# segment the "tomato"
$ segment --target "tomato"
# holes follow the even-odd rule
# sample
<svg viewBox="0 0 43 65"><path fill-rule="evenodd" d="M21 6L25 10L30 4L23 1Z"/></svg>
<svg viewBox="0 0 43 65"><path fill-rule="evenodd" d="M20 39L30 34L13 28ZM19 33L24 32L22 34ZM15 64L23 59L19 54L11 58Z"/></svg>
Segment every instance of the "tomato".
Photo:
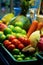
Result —
<svg viewBox="0 0 43 65"><path fill-rule="evenodd" d="M16 39L16 37L15 36L11 36L8 38L10 42L11 41L14 39Z"/></svg>
<svg viewBox="0 0 43 65"><path fill-rule="evenodd" d="M20 50L24 48L24 45L23 44L19 44L18 47Z"/></svg>
<svg viewBox="0 0 43 65"><path fill-rule="evenodd" d="M28 46L30 44L30 40L27 38L25 38L24 41L23 45L24 44L26 46Z"/></svg>
<svg viewBox="0 0 43 65"><path fill-rule="evenodd" d="M16 47L14 46L16 45L12 44L7 47L9 50L12 50Z"/></svg>
<svg viewBox="0 0 43 65"><path fill-rule="evenodd" d="M22 42L23 44L24 42L24 37L19 37L18 40Z"/></svg>
<svg viewBox="0 0 43 65"><path fill-rule="evenodd" d="M30 40L27 38L21 37L17 39L19 40L26 46L30 44Z"/></svg>
<svg viewBox="0 0 43 65"><path fill-rule="evenodd" d="M12 45L13 43L16 47L17 46L22 43L17 39L13 39L12 41Z"/></svg>
<svg viewBox="0 0 43 65"><path fill-rule="evenodd" d="M6 40L2 43L6 46L4 47L9 47L7 46L11 45L11 42L8 40Z"/></svg>

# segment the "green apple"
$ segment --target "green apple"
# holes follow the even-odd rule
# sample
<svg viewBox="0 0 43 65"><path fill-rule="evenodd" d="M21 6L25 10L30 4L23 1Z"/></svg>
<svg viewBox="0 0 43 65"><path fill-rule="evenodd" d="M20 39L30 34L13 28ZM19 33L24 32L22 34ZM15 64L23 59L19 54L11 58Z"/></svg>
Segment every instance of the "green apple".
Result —
<svg viewBox="0 0 43 65"><path fill-rule="evenodd" d="M22 28L23 26L23 22L19 22L21 21L17 22L16 21L15 26L18 26Z"/></svg>
<svg viewBox="0 0 43 65"><path fill-rule="evenodd" d="M13 32L14 30L14 26L12 25L8 25L8 29L9 27Z"/></svg>
<svg viewBox="0 0 43 65"><path fill-rule="evenodd" d="M26 35L26 31L24 30L22 30L22 34Z"/></svg>
<svg viewBox="0 0 43 65"><path fill-rule="evenodd" d="M16 26L14 30L15 33L21 33L22 32L22 28L21 28L17 26Z"/></svg>
<svg viewBox="0 0 43 65"><path fill-rule="evenodd" d="M11 34L12 32L10 28L5 28L4 30L4 34L7 35L7 34Z"/></svg>

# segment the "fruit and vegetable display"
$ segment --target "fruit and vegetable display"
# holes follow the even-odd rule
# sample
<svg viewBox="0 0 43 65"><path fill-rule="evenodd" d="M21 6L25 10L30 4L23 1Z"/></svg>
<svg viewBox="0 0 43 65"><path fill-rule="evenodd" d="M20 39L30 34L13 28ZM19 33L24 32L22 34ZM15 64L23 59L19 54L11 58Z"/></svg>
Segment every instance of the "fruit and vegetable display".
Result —
<svg viewBox="0 0 43 65"><path fill-rule="evenodd" d="M15 16L11 13L12 14L8 14L3 17L1 21L0 19L0 43L2 43L11 53L15 59L19 61L25 60L29 60L33 59L31 60L36 59L36 52L43 52L43 22L39 22L36 20L32 21L32 24L30 20L31 19L29 19L26 17L22 15L20 15L16 17L13 17Z"/></svg>

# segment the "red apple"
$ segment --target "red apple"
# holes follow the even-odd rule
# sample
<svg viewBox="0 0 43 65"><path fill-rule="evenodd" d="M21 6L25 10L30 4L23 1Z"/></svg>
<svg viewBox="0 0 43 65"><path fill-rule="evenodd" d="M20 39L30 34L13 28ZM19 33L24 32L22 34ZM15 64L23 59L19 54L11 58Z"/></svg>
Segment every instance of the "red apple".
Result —
<svg viewBox="0 0 43 65"><path fill-rule="evenodd" d="M17 39L16 38L15 36L11 36L7 39L10 39L8 40L12 42L13 39Z"/></svg>
<svg viewBox="0 0 43 65"><path fill-rule="evenodd" d="M0 31L2 31L6 28L8 27L3 23L0 23Z"/></svg>
<svg viewBox="0 0 43 65"><path fill-rule="evenodd" d="M7 47L12 44L11 43L9 40L8 40L6 40L3 42L6 48Z"/></svg>

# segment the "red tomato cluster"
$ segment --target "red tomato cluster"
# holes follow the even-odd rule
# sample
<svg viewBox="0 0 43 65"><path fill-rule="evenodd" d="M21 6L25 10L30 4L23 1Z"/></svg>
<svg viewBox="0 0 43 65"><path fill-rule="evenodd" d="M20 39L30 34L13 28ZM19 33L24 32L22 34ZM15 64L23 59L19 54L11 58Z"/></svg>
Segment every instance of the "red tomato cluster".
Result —
<svg viewBox="0 0 43 65"><path fill-rule="evenodd" d="M17 39L15 36L11 36L7 39L9 40L6 40L3 42L5 46L6 47L10 50L14 50L12 49L17 48L21 50L22 49L26 46L30 44L30 40L26 39L28 38L21 37Z"/></svg>

